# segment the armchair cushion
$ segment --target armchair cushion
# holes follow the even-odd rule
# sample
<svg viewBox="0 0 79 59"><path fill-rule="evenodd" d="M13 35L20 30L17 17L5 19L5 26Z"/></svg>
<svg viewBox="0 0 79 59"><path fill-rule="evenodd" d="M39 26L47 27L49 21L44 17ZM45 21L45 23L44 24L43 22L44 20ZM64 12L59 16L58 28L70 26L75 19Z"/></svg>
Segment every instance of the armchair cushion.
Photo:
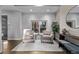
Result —
<svg viewBox="0 0 79 59"><path fill-rule="evenodd" d="M29 39L33 38L33 32L29 29L25 29L24 28L23 39L28 39L29 37Z"/></svg>
<svg viewBox="0 0 79 59"><path fill-rule="evenodd" d="M43 35L43 37L52 37L52 34L48 35Z"/></svg>
<svg viewBox="0 0 79 59"><path fill-rule="evenodd" d="M45 43L50 42L52 43L53 41L52 42L53 33L47 30L46 30L44 31L43 32L42 38L41 42L47 42Z"/></svg>
<svg viewBox="0 0 79 59"><path fill-rule="evenodd" d="M43 31L43 34L46 35L50 35L52 33L49 31L45 31L47 30Z"/></svg>

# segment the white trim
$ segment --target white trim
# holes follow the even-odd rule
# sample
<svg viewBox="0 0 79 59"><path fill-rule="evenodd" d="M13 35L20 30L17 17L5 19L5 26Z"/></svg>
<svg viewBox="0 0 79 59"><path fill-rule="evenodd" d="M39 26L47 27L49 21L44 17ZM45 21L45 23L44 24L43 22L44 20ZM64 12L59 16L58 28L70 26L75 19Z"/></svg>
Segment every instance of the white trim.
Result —
<svg viewBox="0 0 79 59"><path fill-rule="evenodd" d="M77 20L75 20L75 27L78 28L79 28L79 25L76 24L78 23Z"/></svg>
<svg viewBox="0 0 79 59"><path fill-rule="evenodd" d="M0 53L2 53L2 29L1 31L2 27L1 24L2 26L1 19L1 10L0 13Z"/></svg>

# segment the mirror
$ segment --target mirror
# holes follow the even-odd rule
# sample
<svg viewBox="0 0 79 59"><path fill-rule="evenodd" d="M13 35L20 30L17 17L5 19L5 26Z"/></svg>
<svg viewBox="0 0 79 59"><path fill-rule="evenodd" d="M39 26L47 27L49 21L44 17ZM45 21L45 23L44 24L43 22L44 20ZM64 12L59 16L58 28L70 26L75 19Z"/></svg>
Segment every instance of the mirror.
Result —
<svg viewBox="0 0 79 59"><path fill-rule="evenodd" d="M67 15L66 22L69 27L73 28L77 29L75 28L79 28L79 6L74 6L68 13Z"/></svg>

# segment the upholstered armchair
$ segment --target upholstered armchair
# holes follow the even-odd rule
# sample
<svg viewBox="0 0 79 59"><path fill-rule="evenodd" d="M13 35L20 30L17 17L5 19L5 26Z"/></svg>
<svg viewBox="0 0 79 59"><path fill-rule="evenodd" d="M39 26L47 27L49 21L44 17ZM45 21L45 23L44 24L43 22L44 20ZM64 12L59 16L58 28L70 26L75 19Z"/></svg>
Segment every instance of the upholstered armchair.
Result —
<svg viewBox="0 0 79 59"><path fill-rule="evenodd" d="M32 30L28 29L24 29L23 34L23 42L34 42L34 34Z"/></svg>
<svg viewBox="0 0 79 59"><path fill-rule="evenodd" d="M42 32L44 33L43 34L42 37L41 42L45 42L46 44L46 42L49 43L53 43L53 33L47 30L46 30Z"/></svg>

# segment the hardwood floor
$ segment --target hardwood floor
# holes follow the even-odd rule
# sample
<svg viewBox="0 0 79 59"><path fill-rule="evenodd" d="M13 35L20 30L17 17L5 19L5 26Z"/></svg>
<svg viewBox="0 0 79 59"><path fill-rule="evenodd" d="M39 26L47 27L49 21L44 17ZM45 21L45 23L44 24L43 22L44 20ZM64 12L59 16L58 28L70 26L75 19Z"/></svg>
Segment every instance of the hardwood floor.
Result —
<svg viewBox="0 0 79 59"><path fill-rule="evenodd" d="M65 52L64 51L60 52L58 51L54 52L46 51L10 51L22 41L20 40L4 40L3 43L3 54L65 54Z"/></svg>
<svg viewBox="0 0 79 59"><path fill-rule="evenodd" d="M3 51L4 55L6 52L7 54L12 52L10 51L22 41L20 40L4 40L3 43ZM5 42L6 42L6 43L5 44Z"/></svg>

